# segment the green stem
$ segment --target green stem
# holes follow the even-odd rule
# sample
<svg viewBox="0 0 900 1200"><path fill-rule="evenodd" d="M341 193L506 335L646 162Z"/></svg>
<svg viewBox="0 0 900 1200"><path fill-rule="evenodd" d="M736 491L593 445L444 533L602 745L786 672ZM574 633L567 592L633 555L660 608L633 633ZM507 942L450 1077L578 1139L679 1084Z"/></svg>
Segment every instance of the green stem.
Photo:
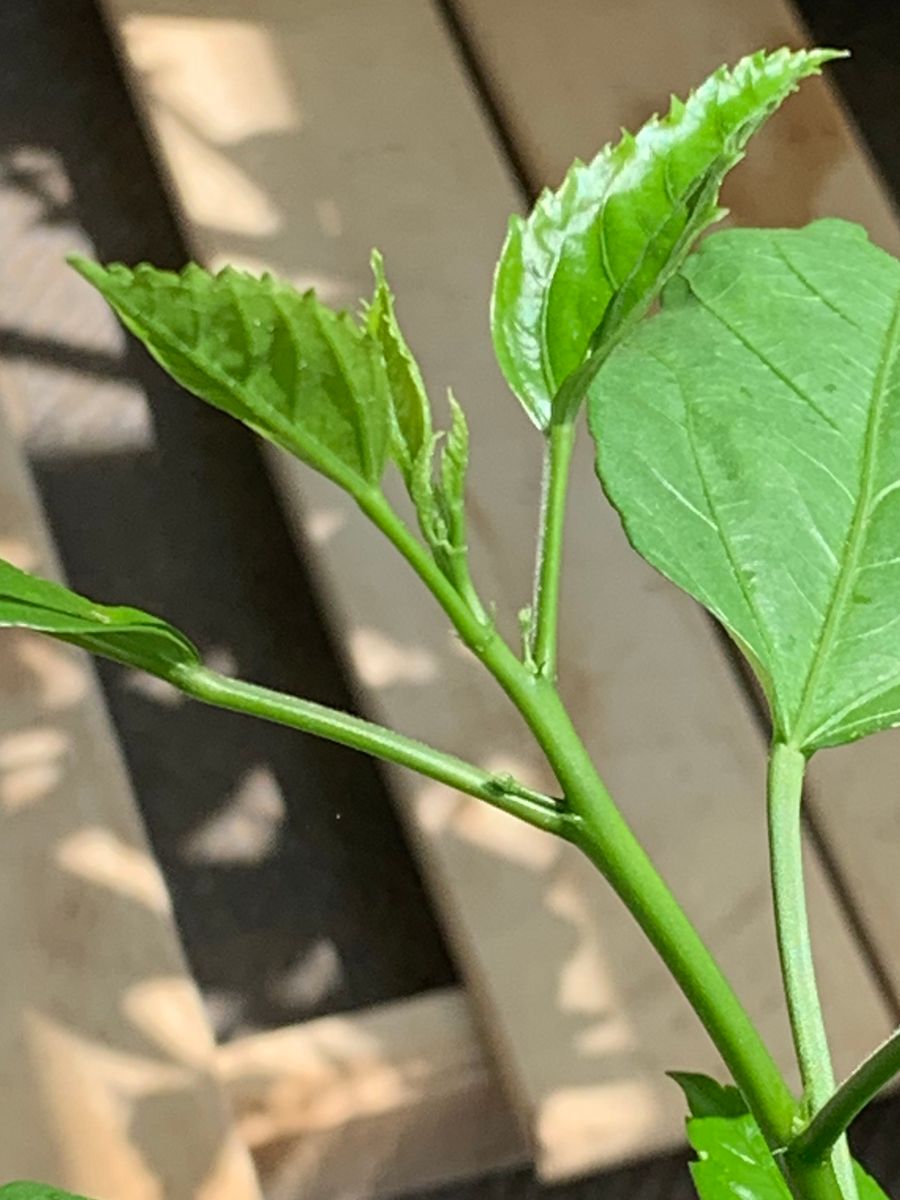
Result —
<svg viewBox="0 0 900 1200"><path fill-rule="evenodd" d="M587 855L609 881L667 965L706 1028L773 1149L786 1145L793 1133L796 1104L774 1060L723 973L626 822L598 774L554 686L545 675L532 673L513 653L493 627L480 622L435 565L434 561L378 492L359 499L364 511L396 546L437 599L465 642L501 685L525 719L553 769L572 813L564 833ZM832 1200L837 1193L809 1191L810 1200ZM563 496L554 488L557 531Z"/></svg>
<svg viewBox="0 0 900 1200"><path fill-rule="evenodd" d="M833 1146L861 1111L900 1070L900 1029L898 1029L861 1064L844 1082L791 1143L790 1154L798 1161L813 1163L825 1160Z"/></svg>
<svg viewBox="0 0 900 1200"><path fill-rule="evenodd" d="M359 498L360 506L393 543L437 599L464 641L509 695L537 739L557 777L571 812L562 831L599 869L631 912L673 975L708 1032L773 1150L786 1146L793 1134L797 1106L777 1066L727 979L622 816L598 774L552 682L545 674L535 673L515 656L494 628L477 617L380 493L374 492ZM807 1200L842 1200L831 1166L796 1165L789 1174L794 1194ZM555 531L551 556L559 552L565 486L565 469L571 450L563 439L557 450L555 484L547 488L554 498L547 508L555 514L544 526ZM549 611L555 616L555 601Z"/></svg>
<svg viewBox="0 0 900 1200"><path fill-rule="evenodd" d="M170 676L171 682L187 695L212 705L281 724L369 754L377 758L403 766L491 804L545 831L565 836L566 814L549 798L522 785L508 775L494 775L462 760L373 723L331 708L253 684L229 678L203 667L178 667Z"/></svg>
<svg viewBox="0 0 900 1200"><path fill-rule="evenodd" d="M792 1033L804 1091L805 1114L815 1113L826 1104L834 1092L835 1080L826 1030L817 987L805 896L802 851L801 805L806 758L802 751L777 741L771 748L768 778L768 815L771 873L778 947ZM857 1196L847 1140L841 1137L834 1146L830 1161L840 1185L840 1195L852 1200ZM792 1157L795 1171L804 1172L803 1164Z"/></svg>
<svg viewBox="0 0 900 1200"><path fill-rule="evenodd" d="M557 637L566 501L569 474L575 439L575 423L552 424L546 439L542 491L542 499L533 606L533 639L531 656L537 673L551 680L555 680L557 667Z"/></svg>
<svg viewBox="0 0 900 1200"><path fill-rule="evenodd" d="M582 850L613 887L661 957L705 1027L772 1148L784 1146L790 1137L797 1106L778 1068L726 977L634 834L600 778L555 689L544 680L533 679L530 697L520 706L553 767L568 802L577 818L569 838Z"/></svg>

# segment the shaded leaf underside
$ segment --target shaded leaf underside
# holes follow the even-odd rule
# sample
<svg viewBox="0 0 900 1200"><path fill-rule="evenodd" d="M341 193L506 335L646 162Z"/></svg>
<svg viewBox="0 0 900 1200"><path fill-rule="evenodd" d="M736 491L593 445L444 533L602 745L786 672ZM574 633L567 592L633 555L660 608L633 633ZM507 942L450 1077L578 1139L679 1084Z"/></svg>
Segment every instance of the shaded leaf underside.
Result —
<svg viewBox="0 0 900 1200"><path fill-rule="evenodd" d="M900 264L870 243L862 230L843 221L822 221L798 231L737 230L712 237L666 290L663 311L614 354L596 382L590 408L600 476L636 550L709 608L744 649L767 691L778 732L805 750L838 744L900 722Z"/></svg>

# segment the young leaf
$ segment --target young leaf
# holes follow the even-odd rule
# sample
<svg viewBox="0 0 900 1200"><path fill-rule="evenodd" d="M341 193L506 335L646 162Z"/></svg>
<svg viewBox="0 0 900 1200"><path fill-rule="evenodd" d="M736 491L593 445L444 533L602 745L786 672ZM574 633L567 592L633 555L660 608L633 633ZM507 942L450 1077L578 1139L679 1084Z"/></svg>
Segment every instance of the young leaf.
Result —
<svg viewBox="0 0 900 1200"><path fill-rule="evenodd" d="M174 668L199 664L200 659L197 650L187 638L161 619L133 608L107 606L96 604L60 585L31 575L0 559L0 627L19 627L46 633L90 651L165 678L169 677Z"/></svg>
<svg viewBox="0 0 900 1200"><path fill-rule="evenodd" d="M717 234L688 262L663 296L663 310L613 353L594 386L589 407L601 479L638 553L712 610L751 661L767 693L778 735L804 751L842 743L900 722L900 263L871 244L861 228L833 219L792 231L745 230Z"/></svg>
<svg viewBox="0 0 900 1200"><path fill-rule="evenodd" d="M690 1115L694 1117L720 1116L727 1117L738 1117L748 1112L747 1106L739 1090L732 1085L723 1085L710 1077L697 1073L671 1071L667 1074L681 1087L687 1101Z"/></svg>
<svg viewBox="0 0 900 1200"><path fill-rule="evenodd" d="M526 220L514 215L497 267L492 304L492 329L496 355L508 383L536 425L545 431L553 420L569 420L602 361L629 324L642 315L706 227L721 217L717 194L724 176L741 158L751 136L799 83L838 53L828 50L790 52L782 49L770 54L761 51L740 61L732 70L721 67L683 102L674 97L667 117L651 119L635 136L626 133L617 145L605 147L588 165L576 160L557 192L544 191Z"/></svg>
<svg viewBox="0 0 900 1200"><path fill-rule="evenodd" d="M75 257L73 266L102 293L124 323L181 385L298 457L353 493L379 483L385 464L391 420L388 378L380 348L370 334L344 313L336 313L320 303L311 291L301 295L289 285L265 274L261 279L228 267L215 276L192 264L178 275L143 264L133 270L118 264L106 267Z"/></svg>
<svg viewBox="0 0 900 1200"><path fill-rule="evenodd" d="M432 427L430 406L420 371L396 320L393 297L385 276L382 256L375 250L372 255L372 267L376 282L373 300L366 310L366 326L380 347L387 369L391 399L391 453L408 484L420 452L431 443Z"/></svg>
<svg viewBox="0 0 900 1200"><path fill-rule="evenodd" d="M450 391L448 398L451 414L451 427L440 453L440 470L438 480L434 479L436 450L444 434L430 434L428 442L423 445L412 465L408 485L423 534L444 574L457 584L468 580L465 505L465 485L468 463L468 427L462 408Z"/></svg>
<svg viewBox="0 0 900 1200"><path fill-rule="evenodd" d="M17 1181L0 1186L0 1200L85 1200L85 1198L50 1185L28 1181Z"/></svg>
<svg viewBox="0 0 900 1200"><path fill-rule="evenodd" d="M464 412L451 391L448 395L448 401L451 412L451 427L441 452L441 474L438 497L443 512L450 545L455 551L464 552L466 544L465 521L465 487L469 455L469 432Z"/></svg>

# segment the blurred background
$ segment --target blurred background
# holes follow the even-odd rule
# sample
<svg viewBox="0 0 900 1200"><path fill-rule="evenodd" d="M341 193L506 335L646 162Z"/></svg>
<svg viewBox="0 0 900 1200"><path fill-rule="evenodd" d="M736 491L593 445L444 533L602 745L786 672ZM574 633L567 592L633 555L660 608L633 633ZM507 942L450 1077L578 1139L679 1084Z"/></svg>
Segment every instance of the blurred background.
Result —
<svg viewBox="0 0 900 1200"><path fill-rule="evenodd" d="M40 510L69 584L94 598L143 606L185 629L215 667L389 722L536 782L544 778L524 735L378 541L324 484L269 458L246 430L187 397L156 368L63 261L67 253L176 268L188 260L274 270L342 305L366 295L369 246L383 249L402 321L436 398L451 384L473 423L472 519L478 572L507 625L527 596L540 448L493 366L486 327L490 276L508 216L624 127L634 128L720 64L757 48L810 41L851 48L854 56L800 91L758 140L726 189L734 222L795 225L827 213L865 221L877 242L898 250L900 8L889 1L559 0L23 0L0 7L0 394L8 456L27 459L37 495L11 465L4 480L3 542L41 543ZM29 981L0 1002L11 1032L0 1046L0 1079L21 1135L0 1140L0 1175L37 1174L29 1128L47 1130L54 1181L109 1198L253 1195L240 1144L250 1142L266 1194L278 1200L385 1196L611 1198L690 1197L678 1097L660 1075L666 1067L717 1068L691 1017L602 885L560 848L439 790L404 781L339 748L176 700L164 687L105 663L96 668L111 727L97 709L78 738L53 740L95 685L90 675L60 699L72 660L40 662L27 650L2 687L11 710L0 744L0 816L9 830L0 863L20 872L12 909L52 892L38 937L20 938ZM785 1058L765 877L761 797L763 730L742 676L700 614L631 558L592 484L586 455L576 481L563 654L565 690L625 807ZM839 1061L848 1067L896 1021L899 975L895 743L878 738L874 750L837 752L813 782L808 843L824 985ZM136 896L142 825L171 896L186 972L162 903L156 932L119 920L110 897ZM888 1190L900 1187L899 1103L886 1099L857 1124L857 1148ZM223 1049L197 1065L178 1026L193 978L203 999L191 1029L208 1022ZM65 1006L66 922L82 942L77 1018ZM79 820L58 832L48 809L64 804L78 760ZM88 741L123 757L128 773L100 783ZM24 664L36 673L24 716L11 684ZM114 849L105 834L124 810L140 813ZM48 884L55 871L79 879L91 898ZM62 1094L85 1108L75 1125L59 1115ZM8 1094L33 1079L34 1111ZM127 984L108 949L128 943ZM107 1007L98 1024L83 1015L93 1002Z"/></svg>

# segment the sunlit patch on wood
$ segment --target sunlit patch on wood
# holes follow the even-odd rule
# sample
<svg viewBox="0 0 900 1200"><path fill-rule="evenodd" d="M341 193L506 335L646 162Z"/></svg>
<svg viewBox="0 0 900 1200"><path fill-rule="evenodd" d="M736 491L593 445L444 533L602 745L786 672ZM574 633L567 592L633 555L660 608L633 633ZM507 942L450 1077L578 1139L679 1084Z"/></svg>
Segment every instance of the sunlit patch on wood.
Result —
<svg viewBox="0 0 900 1200"><path fill-rule="evenodd" d="M61 730L48 726L16 731L0 736L0 810L11 815L29 807L51 795L58 786L64 775L67 757L71 746L71 738Z"/></svg>
<svg viewBox="0 0 900 1200"><path fill-rule="evenodd" d="M86 881L138 902L147 908L162 915L170 915L171 906L168 894L155 861L147 850L126 843L113 830L100 826L79 830L67 836L57 847L56 859L62 869Z"/></svg>

